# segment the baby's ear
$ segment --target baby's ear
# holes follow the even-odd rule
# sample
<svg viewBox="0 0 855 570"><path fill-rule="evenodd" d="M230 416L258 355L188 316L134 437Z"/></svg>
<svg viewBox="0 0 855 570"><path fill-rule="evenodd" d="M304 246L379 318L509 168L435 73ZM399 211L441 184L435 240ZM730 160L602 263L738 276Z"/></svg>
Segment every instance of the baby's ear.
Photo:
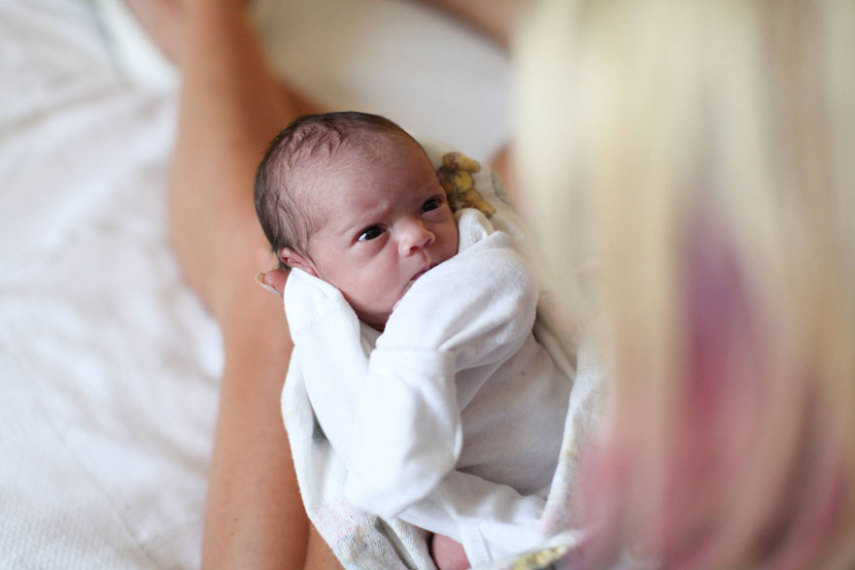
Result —
<svg viewBox="0 0 855 570"><path fill-rule="evenodd" d="M288 247L283 247L278 251L279 259L288 266L292 268L298 268L315 277L319 277L313 263L308 257Z"/></svg>

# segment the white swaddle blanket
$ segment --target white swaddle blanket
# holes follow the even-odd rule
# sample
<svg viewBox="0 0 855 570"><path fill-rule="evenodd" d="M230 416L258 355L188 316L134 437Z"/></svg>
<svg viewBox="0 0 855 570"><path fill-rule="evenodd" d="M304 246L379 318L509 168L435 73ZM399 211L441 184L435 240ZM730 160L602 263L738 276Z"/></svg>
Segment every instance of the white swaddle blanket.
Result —
<svg viewBox="0 0 855 570"><path fill-rule="evenodd" d="M346 468L345 497L351 505L389 520L395 517L462 542L472 562L485 562L537 546L544 538L536 529L559 454L570 384L532 335L538 291L535 280L508 234L496 231L480 212L469 208L459 211L460 253L421 276L400 300L380 337L360 322L337 288L298 270L292 270L285 293L285 306L295 347L288 381L300 375L320 426Z"/></svg>
<svg viewBox="0 0 855 570"><path fill-rule="evenodd" d="M479 194L487 201L494 224L508 232L494 232L491 224L475 210L464 210L460 217L461 253L422 276L397 306L382 336L361 323L335 287L295 270L286 286L285 305L296 347L283 396L283 411L303 497L310 518L344 564L358 568L433 567L425 545L425 530L443 534L462 542L474 567L483 566L544 544L546 539L569 526L567 474L574 472L577 453L560 453L577 445L567 405L574 374L542 315L538 320L538 344L531 335L539 292L517 249L525 249L520 222L503 197L500 185L488 170L479 170L470 177ZM428 149L436 168L442 167L443 148ZM423 299L434 299L439 288L443 306L431 308ZM545 508L549 482L562 481L548 498L553 508ZM586 399L594 392L581 387L573 397ZM560 455L558 478L552 479Z"/></svg>

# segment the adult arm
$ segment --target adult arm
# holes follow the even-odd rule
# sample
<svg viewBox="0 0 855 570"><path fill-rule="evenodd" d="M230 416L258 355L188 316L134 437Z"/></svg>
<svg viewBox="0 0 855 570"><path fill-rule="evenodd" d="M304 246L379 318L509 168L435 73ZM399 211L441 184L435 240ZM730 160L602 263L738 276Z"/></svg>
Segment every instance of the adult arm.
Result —
<svg viewBox="0 0 855 570"><path fill-rule="evenodd" d="M507 49L511 39L511 34L520 12L525 4L524 0L430 0L432 4L443 9L481 33L501 47Z"/></svg>
<svg viewBox="0 0 855 570"><path fill-rule="evenodd" d="M277 130L301 113L297 104L284 98L280 87L273 79L239 1L188 2L184 7L186 20L182 60L183 84L180 98L179 121L171 183L170 208L174 243L184 274L221 326L225 356L219 412L209 481L203 552L203 568L322 568L339 567L311 532L299 496L277 402L290 355L290 341L279 302L252 283L252 274L272 263L253 209L251 183L261 152Z"/></svg>

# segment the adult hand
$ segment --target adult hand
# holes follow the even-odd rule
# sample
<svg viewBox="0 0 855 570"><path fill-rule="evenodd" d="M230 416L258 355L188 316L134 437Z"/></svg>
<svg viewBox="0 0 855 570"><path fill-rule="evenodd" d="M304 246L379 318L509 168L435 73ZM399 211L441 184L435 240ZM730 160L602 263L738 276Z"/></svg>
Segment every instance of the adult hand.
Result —
<svg viewBox="0 0 855 570"><path fill-rule="evenodd" d="M272 293L282 296L284 292L285 285L288 277L288 272L283 269L276 269L261 273L256 274L256 281L264 288Z"/></svg>

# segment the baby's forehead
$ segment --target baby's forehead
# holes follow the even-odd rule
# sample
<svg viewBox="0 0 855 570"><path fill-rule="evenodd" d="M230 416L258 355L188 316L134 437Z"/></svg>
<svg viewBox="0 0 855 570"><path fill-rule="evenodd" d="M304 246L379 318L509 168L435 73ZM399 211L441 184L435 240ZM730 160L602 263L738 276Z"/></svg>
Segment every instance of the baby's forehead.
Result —
<svg viewBox="0 0 855 570"><path fill-rule="evenodd" d="M354 188L365 187L367 179L382 179L384 184L394 185L397 178L401 178L403 174L398 166L404 155L425 161L425 168L434 171L429 159L419 143L400 137L386 137L386 140L376 140L361 144L340 145L335 152L320 156L314 156L302 162L294 172L294 185L297 190L295 198L300 210L312 219L312 230L318 231L328 226L335 226L345 221L339 218L368 209L376 205L376 197L353 192Z"/></svg>
<svg viewBox="0 0 855 570"><path fill-rule="evenodd" d="M312 233L319 231L330 222L330 210L333 205L348 197L346 191L350 182L358 181L367 171L383 167L373 163L372 155L364 149L349 145L340 145L332 152L317 152L306 155L289 167L289 192L292 198L292 207L311 222Z"/></svg>
<svg viewBox="0 0 855 570"><path fill-rule="evenodd" d="M411 139L393 134L372 134L364 135L358 139L345 141L333 148L328 148L307 155L292 165L292 176L297 186L305 190L307 194L314 195L320 190L336 190L322 183L333 178L340 180L359 179L367 172L376 173L392 170L404 155L422 160L430 166L430 160L420 145Z"/></svg>
<svg viewBox="0 0 855 570"><path fill-rule="evenodd" d="M361 166L374 169L389 167L403 155L424 157L425 160L429 161L423 148L415 141L403 133L389 132L381 133L361 133L345 140L324 157L329 166Z"/></svg>
<svg viewBox="0 0 855 570"><path fill-rule="evenodd" d="M340 145L332 152L317 152L307 156L291 165L290 171L291 187L300 197L300 201L305 204L318 199L326 199L331 198L330 193L345 188L343 184L330 183L334 181L346 181L350 179L357 179L366 172L370 170L375 171L382 166L373 152L369 149L354 145Z"/></svg>

